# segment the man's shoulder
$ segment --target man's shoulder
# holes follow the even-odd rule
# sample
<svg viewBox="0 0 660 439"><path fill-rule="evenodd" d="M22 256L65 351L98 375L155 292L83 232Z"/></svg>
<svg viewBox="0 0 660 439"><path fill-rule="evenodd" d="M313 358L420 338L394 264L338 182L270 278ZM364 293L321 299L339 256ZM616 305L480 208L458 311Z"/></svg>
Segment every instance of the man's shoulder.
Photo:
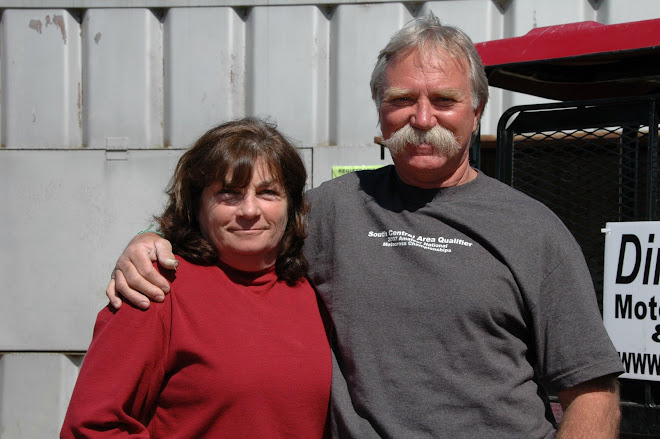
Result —
<svg viewBox="0 0 660 439"><path fill-rule="evenodd" d="M483 173L480 177L480 190L483 197L491 202L507 206L511 213L516 213L516 209L525 209L530 213L536 211L541 214L551 213L550 209L540 201L523 192Z"/></svg>
<svg viewBox="0 0 660 439"><path fill-rule="evenodd" d="M564 245L574 241L572 235L563 222L556 213L542 202L521 191L490 177L484 176L481 182L481 191L473 208L482 211L487 210L489 214L481 219L484 225L491 227L493 231L499 234L506 230L505 235L523 237L527 238L524 242L529 243L529 239Z"/></svg>

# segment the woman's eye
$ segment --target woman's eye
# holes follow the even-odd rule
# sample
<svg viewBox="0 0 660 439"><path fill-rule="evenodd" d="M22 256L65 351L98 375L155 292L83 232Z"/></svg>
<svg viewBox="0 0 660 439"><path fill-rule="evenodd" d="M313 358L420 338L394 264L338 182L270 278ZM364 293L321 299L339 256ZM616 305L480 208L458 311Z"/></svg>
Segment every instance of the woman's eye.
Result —
<svg viewBox="0 0 660 439"><path fill-rule="evenodd" d="M275 189L265 189L261 191L260 192L260 193L262 196L272 198L281 196L280 191L279 191Z"/></svg>
<svg viewBox="0 0 660 439"><path fill-rule="evenodd" d="M222 201L231 201L239 198L241 195L240 193L234 190L228 189L221 189L217 194L218 199Z"/></svg>

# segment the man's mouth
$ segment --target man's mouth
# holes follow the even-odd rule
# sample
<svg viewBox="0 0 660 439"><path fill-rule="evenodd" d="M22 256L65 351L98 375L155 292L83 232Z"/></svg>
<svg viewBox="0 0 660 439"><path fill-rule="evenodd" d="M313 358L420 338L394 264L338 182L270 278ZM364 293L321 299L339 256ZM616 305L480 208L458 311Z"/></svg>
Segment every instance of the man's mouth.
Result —
<svg viewBox="0 0 660 439"><path fill-rule="evenodd" d="M423 144L415 144L409 145L409 149L410 148L416 153L414 154L423 155L435 155L437 154L435 150L436 148L432 145L425 143L421 143Z"/></svg>

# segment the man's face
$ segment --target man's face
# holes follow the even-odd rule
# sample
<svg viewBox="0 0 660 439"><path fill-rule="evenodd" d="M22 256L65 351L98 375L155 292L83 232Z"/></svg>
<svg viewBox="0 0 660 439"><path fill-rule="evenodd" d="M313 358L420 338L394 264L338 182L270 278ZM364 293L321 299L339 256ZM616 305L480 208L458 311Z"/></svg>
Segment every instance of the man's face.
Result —
<svg viewBox="0 0 660 439"><path fill-rule="evenodd" d="M408 144L403 150L392 153L397 172L403 181L414 186L430 188L449 185L455 175L469 169L468 150L472 134L478 126L481 109L473 110L468 66L466 61L453 58L444 50L432 50L421 54L416 49L402 55L388 66L385 75L385 84L383 100L379 112L381 127L384 139L388 139L394 132L408 124L415 128L427 131L438 124L453 133L460 146L460 151L452 156L438 155L430 145L422 144L418 145Z"/></svg>

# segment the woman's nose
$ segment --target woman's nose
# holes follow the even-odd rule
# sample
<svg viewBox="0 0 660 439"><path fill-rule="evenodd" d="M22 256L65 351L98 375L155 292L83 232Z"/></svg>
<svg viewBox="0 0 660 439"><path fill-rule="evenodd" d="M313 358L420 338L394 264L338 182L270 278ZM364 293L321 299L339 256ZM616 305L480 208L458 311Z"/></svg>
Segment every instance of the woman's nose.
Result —
<svg viewBox="0 0 660 439"><path fill-rule="evenodd" d="M255 194L245 194L241 202L239 210L241 215L245 217L251 218L259 215L259 206Z"/></svg>

